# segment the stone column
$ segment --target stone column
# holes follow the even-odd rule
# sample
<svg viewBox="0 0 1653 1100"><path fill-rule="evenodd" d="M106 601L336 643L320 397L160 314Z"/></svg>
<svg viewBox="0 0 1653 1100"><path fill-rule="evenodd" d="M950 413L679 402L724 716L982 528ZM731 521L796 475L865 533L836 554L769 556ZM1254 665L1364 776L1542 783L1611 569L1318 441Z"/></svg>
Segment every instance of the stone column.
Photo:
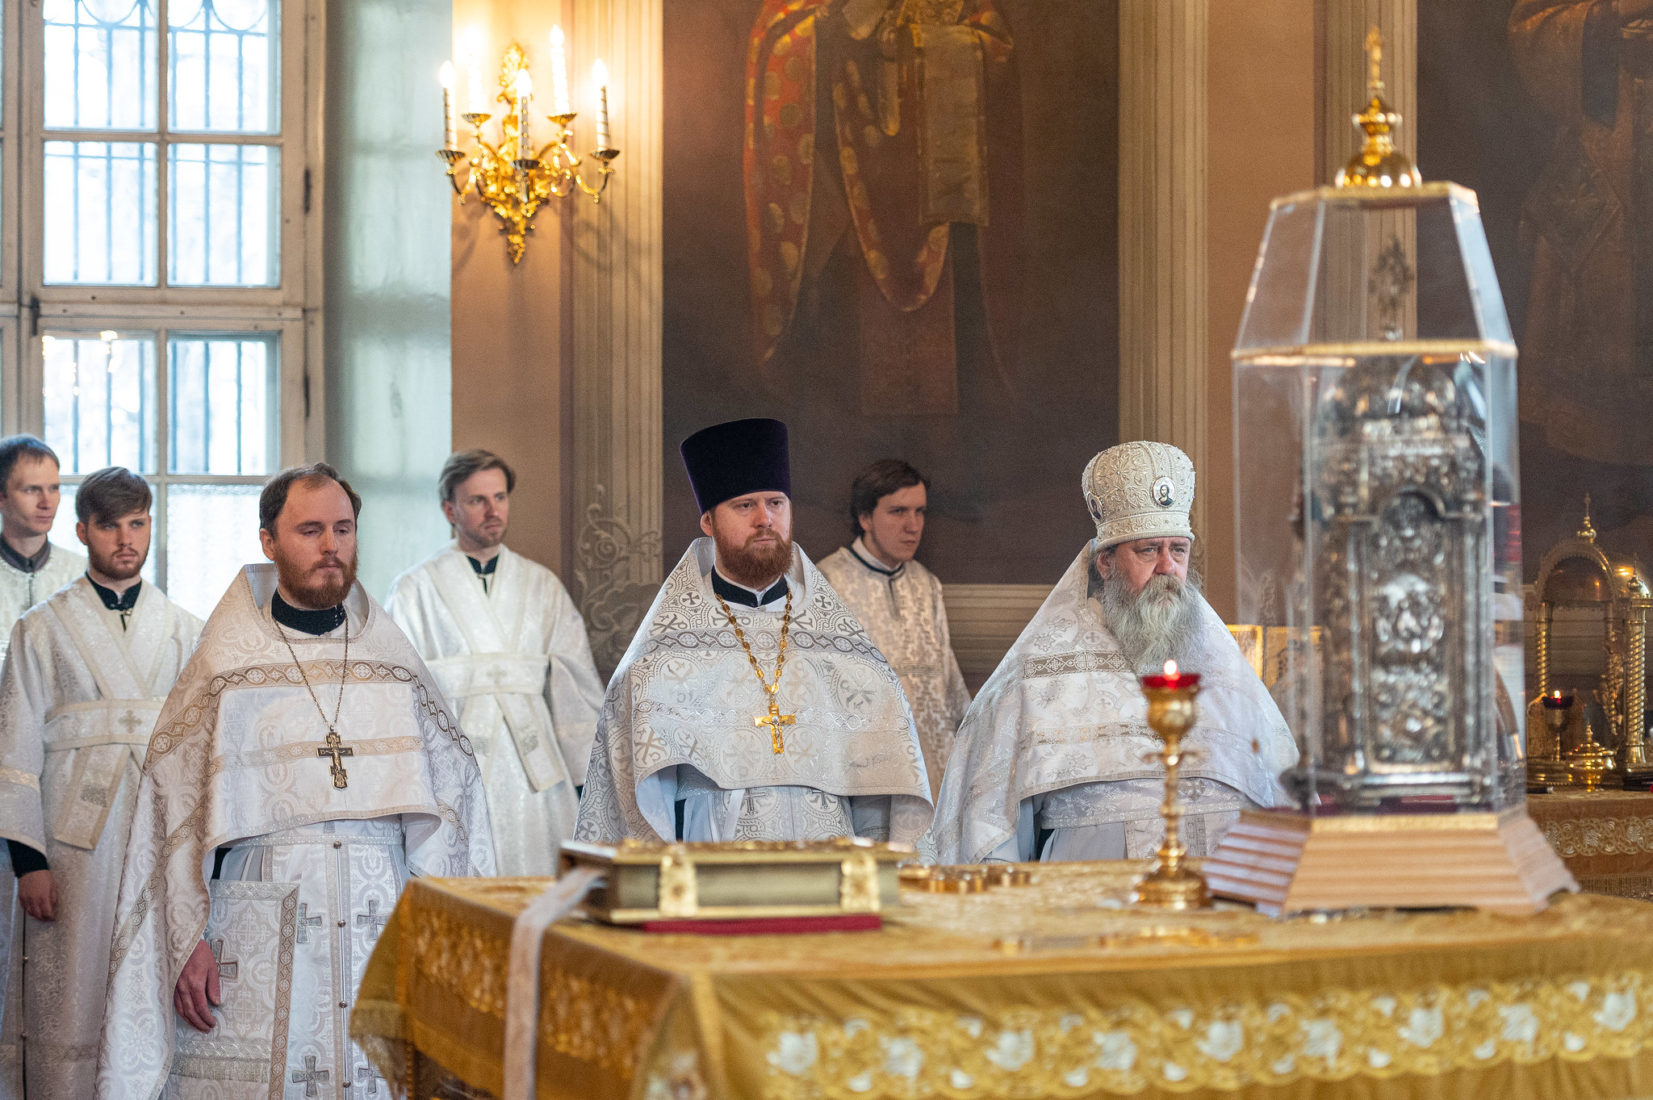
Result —
<svg viewBox="0 0 1653 1100"><path fill-rule="evenodd" d="M1207 324L1207 86L1208 0L1120 0L1119 264L1120 268L1120 439L1149 438L1173 443L1187 452L1198 470L1206 468ZM1194 529L1203 528L1206 494L1196 493Z"/></svg>
<svg viewBox="0 0 1653 1100"><path fill-rule="evenodd" d="M566 492L571 591L584 614L599 670L610 672L622 655L661 578L662 443L661 330L662 314L663 0L574 0L570 63L571 93L580 112L578 152L584 157L595 138L590 64L597 57L608 63L612 143L621 150L609 188L599 203L572 201L569 276L572 289L569 414L572 449Z"/></svg>

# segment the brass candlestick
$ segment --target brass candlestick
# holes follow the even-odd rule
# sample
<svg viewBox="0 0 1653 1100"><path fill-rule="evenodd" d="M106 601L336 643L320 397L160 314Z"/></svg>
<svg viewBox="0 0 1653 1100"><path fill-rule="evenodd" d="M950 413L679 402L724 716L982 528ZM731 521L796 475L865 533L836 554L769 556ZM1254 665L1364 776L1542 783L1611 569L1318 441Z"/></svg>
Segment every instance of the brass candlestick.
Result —
<svg viewBox="0 0 1653 1100"><path fill-rule="evenodd" d="M1165 768L1165 795L1160 809L1165 823L1164 839L1158 851L1155 867L1133 888L1132 901L1143 906L1181 911L1211 907L1211 899L1204 877L1186 864L1187 853L1178 830L1183 812L1178 781L1182 755L1181 741L1196 720L1195 697L1198 693L1198 675L1178 675L1172 664L1165 675L1143 677L1143 690L1148 702L1148 723L1163 742L1160 758Z"/></svg>

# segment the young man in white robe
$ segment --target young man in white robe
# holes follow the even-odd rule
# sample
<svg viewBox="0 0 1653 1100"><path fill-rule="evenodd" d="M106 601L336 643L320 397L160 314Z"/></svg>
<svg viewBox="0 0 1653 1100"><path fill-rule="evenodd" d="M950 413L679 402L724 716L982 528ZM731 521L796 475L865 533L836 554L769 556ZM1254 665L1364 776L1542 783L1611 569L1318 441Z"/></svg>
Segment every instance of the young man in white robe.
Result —
<svg viewBox="0 0 1653 1100"><path fill-rule="evenodd" d="M47 540L60 503L59 461L53 449L33 435L21 434L0 439L0 658L4 657L13 626L23 612L84 573L87 559ZM21 1048L19 1032L6 1022L5 1006L19 995L21 976L9 963L12 957L11 930L22 918L15 900L15 880L7 847L0 845L0 1097L20 1093Z"/></svg>
<svg viewBox="0 0 1653 1100"><path fill-rule="evenodd" d="M505 545L515 473L503 459L485 450L466 450L449 457L438 480L441 505L456 540L394 580L385 605L438 680L476 751L487 793L500 875L555 875L559 842L571 837L604 689L593 661L583 619L560 580L546 567L514 552Z"/></svg>
<svg viewBox="0 0 1653 1100"><path fill-rule="evenodd" d="M150 490L141 477L115 466L87 476L76 497L77 534L90 553L86 573L28 611L15 626L0 682L0 832L11 850L24 922L15 944L22 997L8 1004L9 1033L27 1036L21 1054L29 1098L73 1100L91 1094L108 976L108 948L141 765L160 705L195 646L202 623L140 577L151 541Z"/></svg>
<svg viewBox="0 0 1653 1100"><path fill-rule="evenodd" d="M942 863L1149 858L1162 840L1163 768L1154 758L1159 742L1148 725L1139 675L1161 671L1167 659L1202 677L1197 722L1184 744L1182 837L1191 855L1206 856L1243 809L1285 802L1278 776L1297 759L1296 747L1281 713L1189 573L1194 470L1186 454L1166 443L1131 442L1101 452L1086 466L1081 484L1098 536L1084 548L974 700L963 722L944 778L931 840Z"/></svg>
<svg viewBox="0 0 1653 1100"><path fill-rule="evenodd" d="M940 580L915 559L923 534L928 504L928 480L912 466L897 459L884 459L863 470L852 482L850 510L855 540L821 561L820 570L858 618L899 675L918 729L932 792L937 792L958 725L971 699L952 647Z"/></svg>
<svg viewBox="0 0 1653 1100"><path fill-rule="evenodd" d="M608 686L575 834L584 841L812 841L849 836L914 843L930 821L931 798L918 737L896 674L819 571L791 541L790 477L785 424L775 420L749 419L712 426L686 438L680 449L700 508L702 532L666 580Z"/></svg>
<svg viewBox="0 0 1653 1100"><path fill-rule="evenodd" d="M230 1095L241 1081L294 1096L345 1099L385 1087L349 1036L349 1015L366 961L409 875L492 875L494 860L481 779L474 757L427 669L394 623L355 581L358 498L332 467L318 464L281 472L266 485L260 500L260 538L271 564L246 566L207 621L198 649L166 701L152 735L124 865L109 963L111 979L96 1081L97 1097L151 1100L167 1087L182 1096Z"/></svg>

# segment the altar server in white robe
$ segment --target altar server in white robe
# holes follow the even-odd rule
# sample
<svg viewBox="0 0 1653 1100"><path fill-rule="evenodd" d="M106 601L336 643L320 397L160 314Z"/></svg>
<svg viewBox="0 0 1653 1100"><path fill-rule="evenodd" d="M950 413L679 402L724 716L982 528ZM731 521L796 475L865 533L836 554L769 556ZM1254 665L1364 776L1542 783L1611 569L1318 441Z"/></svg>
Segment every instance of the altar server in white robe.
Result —
<svg viewBox="0 0 1653 1100"><path fill-rule="evenodd" d="M928 509L928 481L917 469L898 459L877 461L857 475L851 486L850 516L855 532L854 541L821 561L820 569L898 673L919 732L932 793L938 789L956 731L971 698L952 648L940 580L916 559Z"/></svg>
<svg viewBox="0 0 1653 1100"><path fill-rule="evenodd" d="M1158 442L1131 442L1103 451L1083 471L1083 492L1097 530L969 707L945 773L932 840L942 862L1147 858L1162 841L1163 768L1153 759L1159 742L1148 726L1139 675L1161 671L1167 658L1202 677L1197 722L1187 740L1180 790L1186 808L1181 835L1192 855L1207 855L1244 807L1280 805L1286 798L1277 776L1296 761L1296 746L1276 705L1189 573L1194 466L1180 449Z"/></svg>
<svg viewBox="0 0 1653 1100"><path fill-rule="evenodd" d="M385 1087L349 1037L348 1019L365 963L408 875L489 876L495 866L480 773L468 745L420 658L380 606L355 582L358 499L331 466L318 464L282 472L267 484L260 499L261 542L273 564L246 566L208 619L198 649L166 701L151 741L124 866L109 963L111 982L96 1081L97 1096L150 1100L160 1094L187 1096L273 1095L341 1100Z"/></svg>
<svg viewBox="0 0 1653 1100"><path fill-rule="evenodd" d="M465 450L449 457L438 480L442 511L456 533L454 542L394 580L385 605L435 675L471 741L482 770L501 875L555 875L559 842L571 836L604 690L593 661L583 619L560 580L547 568L510 550L505 544L515 473L503 459L485 450Z"/></svg>
<svg viewBox="0 0 1653 1100"><path fill-rule="evenodd" d="M33 608L17 623L0 682L0 833L11 848L25 923L14 948L28 959L19 984L24 996L6 1008L13 1018L7 1031L28 1037L22 1051L29 1097L71 1099L91 1095L108 977L107 962L119 882L142 760L161 703L195 645L202 624L139 576L150 546L150 490L142 478L118 466L95 472L82 483L76 499L77 531L91 557L85 574Z"/></svg>
<svg viewBox="0 0 1653 1100"><path fill-rule="evenodd" d="M820 840L848 835L914 843L930 821L931 797L917 735L896 674L826 580L791 539L790 475L785 424L775 420L749 419L711 426L685 439L680 449L700 508L703 533L668 576L608 687L581 806L577 837L608 843L628 837L651 841Z"/></svg>
<svg viewBox="0 0 1653 1100"><path fill-rule="evenodd" d="M4 657L13 626L23 612L84 573L87 558L48 541L60 501L59 461L53 449L33 435L21 434L0 439L0 658ZM0 1098L21 1093L21 1050L19 1033L6 1021L5 1006L20 995L21 974L9 966L12 956L11 931L22 915L15 901L15 881L7 846L0 846Z"/></svg>

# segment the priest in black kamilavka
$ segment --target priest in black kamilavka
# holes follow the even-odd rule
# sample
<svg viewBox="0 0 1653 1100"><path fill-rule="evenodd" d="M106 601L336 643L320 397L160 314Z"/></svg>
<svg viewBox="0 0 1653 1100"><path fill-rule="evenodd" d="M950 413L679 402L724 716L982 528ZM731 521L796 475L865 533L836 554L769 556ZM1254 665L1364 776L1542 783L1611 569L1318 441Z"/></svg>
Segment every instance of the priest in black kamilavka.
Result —
<svg viewBox="0 0 1653 1100"><path fill-rule="evenodd" d="M680 450L700 509L702 532L669 575L610 682L599 724L577 828L579 840L611 843L626 837L649 841L820 840L846 835L910 843L923 833L933 810L922 754L899 679L861 626L806 555L791 543L791 481L785 424L769 419L748 419L711 426L685 439Z"/></svg>

